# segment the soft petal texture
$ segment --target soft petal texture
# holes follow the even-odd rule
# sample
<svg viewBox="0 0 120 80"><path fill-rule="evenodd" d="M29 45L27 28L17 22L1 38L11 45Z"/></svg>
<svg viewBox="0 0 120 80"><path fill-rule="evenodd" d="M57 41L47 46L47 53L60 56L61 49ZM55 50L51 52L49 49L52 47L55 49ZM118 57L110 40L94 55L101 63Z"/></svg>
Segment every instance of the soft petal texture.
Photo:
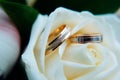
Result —
<svg viewBox="0 0 120 80"><path fill-rule="evenodd" d="M25 65L25 69L27 73L29 80L46 80L45 76L44 75L44 74L39 71L39 67L38 66L39 62L36 61L39 61L38 58L34 58L36 57L39 57L39 54L35 53L35 49L38 49L36 48L35 47L37 40L38 42L38 37L42 35L41 34L44 28L48 17L46 16L39 15L36 21L33 26L30 39L28 46L26 49L26 50L22 56L22 59Z"/></svg>
<svg viewBox="0 0 120 80"><path fill-rule="evenodd" d="M98 17L103 19L110 24L114 31L116 37L119 42L120 42L120 36L119 38L120 30L119 32L120 28L120 17L119 17L115 14L106 14L104 15L99 15Z"/></svg>
<svg viewBox="0 0 120 80"><path fill-rule="evenodd" d="M20 37L18 32L17 29L16 29L14 24L9 20L8 16L4 13L2 9L0 9L0 77L1 75L6 76L11 69L15 63L19 55L20 49Z"/></svg>
<svg viewBox="0 0 120 80"><path fill-rule="evenodd" d="M119 68L120 63L120 59L119 54L120 56L120 49L119 51L120 46L116 39L112 25L105 20L104 18L100 18L95 16L89 12L85 11L78 13L80 12L78 12L63 8L57 8L56 10L49 15L49 17L43 16L44 15L39 15L33 26L33 29L32 29L30 41L23 55L22 54L22 59L25 64L25 67L29 80L118 80L120 77L118 76L120 71ZM45 56L46 45L47 45L49 40L51 39L49 35L55 31L58 27L63 26L61 25L66 25L70 28L71 32L71 36L74 35L83 34L90 33L88 34L97 33L101 33L103 36L103 42L101 43L97 43L79 44L71 43L69 39L67 40L54 51L50 54ZM115 46L114 48L112 47Z"/></svg>

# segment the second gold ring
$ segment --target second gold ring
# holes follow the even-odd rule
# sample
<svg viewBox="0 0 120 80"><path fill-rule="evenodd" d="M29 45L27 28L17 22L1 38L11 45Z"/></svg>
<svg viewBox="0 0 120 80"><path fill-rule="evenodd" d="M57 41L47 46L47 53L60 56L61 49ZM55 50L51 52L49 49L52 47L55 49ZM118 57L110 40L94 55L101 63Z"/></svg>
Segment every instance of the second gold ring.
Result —
<svg viewBox="0 0 120 80"><path fill-rule="evenodd" d="M99 33L95 33L93 34L82 34L70 37L71 42L76 43L84 44L85 43L99 43L103 41L103 35Z"/></svg>

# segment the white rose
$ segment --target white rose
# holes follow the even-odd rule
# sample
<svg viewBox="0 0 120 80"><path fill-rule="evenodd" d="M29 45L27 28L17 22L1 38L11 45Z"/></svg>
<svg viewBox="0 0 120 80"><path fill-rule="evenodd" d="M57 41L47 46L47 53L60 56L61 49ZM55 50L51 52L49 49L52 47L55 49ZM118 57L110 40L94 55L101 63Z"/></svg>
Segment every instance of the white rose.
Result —
<svg viewBox="0 0 120 80"><path fill-rule="evenodd" d="M120 47L119 43L117 41L112 28L112 25L108 23L105 19L97 17L93 15L89 12L78 12L70 10L63 8L58 8L48 16L39 15L33 26L29 43L23 55L22 56L22 60L25 66L25 69L28 76L29 80L119 80L120 78L120 51L119 49ZM103 42L101 43L95 43L81 44L69 43L68 40L58 47L56 51L49 56L45 56L45 51L48 38L49 34L51 33L58 28L58 27L63 24L64 24L68 25L71 29L71 35L77 34L90 33L102 33L103 35Z"/></svg>
<svg viewBox="0 0 120 80"><path fill-rule="evenodd" d="M0 9L0 80L1 78L1 77L5 77L10 71L14 65L18 58L20 50L20 37L18 32L16 28L15 27L15 26L10 20L6 14L5 14L1 8Z"/></svg>

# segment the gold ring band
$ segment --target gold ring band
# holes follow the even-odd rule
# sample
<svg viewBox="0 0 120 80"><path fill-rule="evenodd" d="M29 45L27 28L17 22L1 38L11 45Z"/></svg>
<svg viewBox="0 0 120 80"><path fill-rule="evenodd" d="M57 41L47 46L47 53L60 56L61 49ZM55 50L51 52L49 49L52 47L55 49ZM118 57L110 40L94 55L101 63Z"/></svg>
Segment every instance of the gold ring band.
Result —
<svg viewBox="0 0 120 80"><path fill-rule="evenodd" d="M71 41L75 43L79 43L81 44L88 43L99 43L103 41L103 37L102 34L96 33L92 34L84 34L71 37L70 38Z"/></svg>
<svg viewBox="0 0 120 80"><path fill-rule="evenodd" d="M50 53L50 51L53 51L63 43L70 35L70 29L68 27L67 28L65 24L64 27L61 31L58 36L49 43L47 48L46 51L45 55L46 55Z"/></svg>

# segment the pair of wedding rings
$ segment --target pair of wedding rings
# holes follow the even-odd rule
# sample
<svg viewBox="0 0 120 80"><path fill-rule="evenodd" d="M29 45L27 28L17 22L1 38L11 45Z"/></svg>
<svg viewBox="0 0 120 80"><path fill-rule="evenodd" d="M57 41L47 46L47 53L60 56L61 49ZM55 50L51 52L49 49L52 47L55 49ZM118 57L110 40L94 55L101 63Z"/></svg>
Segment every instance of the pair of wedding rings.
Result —
<svg viewBox="0 0 120 80"><path fill-rule="evenodd" d="M52 41L51 40L47 46L46 51L46 55L47 55L49 51L53 51L58 47L67 39L68 39L73 43L81 44L90 43L98 43L102 42L103 38L102 34L98 33L88 34L81 34L72 36L70 35L70 31L69 27L65 26L67 25L63 25L60 27L55 31L54 32L52 35L56 36ZM54 35L55 34L57 35Z"/></svg>

